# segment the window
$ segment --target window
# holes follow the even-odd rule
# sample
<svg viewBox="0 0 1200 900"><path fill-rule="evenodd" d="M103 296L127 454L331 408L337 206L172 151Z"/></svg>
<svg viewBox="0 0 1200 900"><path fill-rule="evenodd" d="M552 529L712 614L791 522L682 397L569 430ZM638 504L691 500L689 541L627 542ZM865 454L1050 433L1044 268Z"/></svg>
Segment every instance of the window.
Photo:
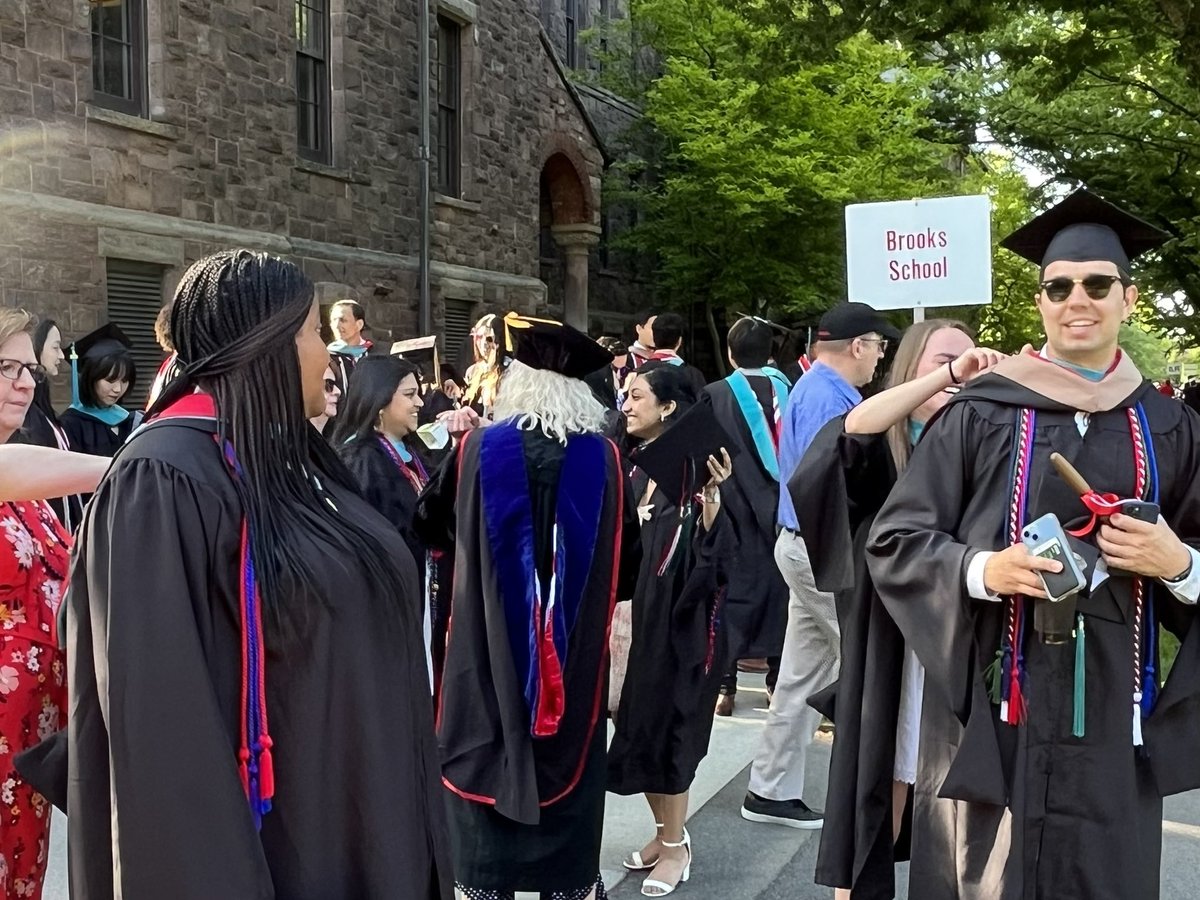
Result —
<svg viewBox="0 0 1200 900"><path fill-rule="evenodd" d="M574 68L577 64L577 43L578 21L577 0L564 0L565 26L566 33L565 60L567 66Z"/></svg>
<svg viewBox="0 0 1200 900"><path fill-rule="evenodd" d="M330 86L329 63L330 28L327 0L295 0L297 112L297 134L298 152L304 158L323 163L332 163L331 143Z"/></svg>
<svg viewBox="0 0 1200 900"><path fill-rule="evenodd" d="M442 361L457 366L463 353L469 351L470 332L474 323L472 317L475 305L470 301L448 299L444 300L444 311L442 343ZM465 376L465 372L459 372L459 376Z"/></svg>
<svg viewBox="0 0 1200 900"><path fill-rule="evenodd" d="M163 303L163 267L147 263L109 258L106 263L107 307L108 320L118 326L133 342L132 354L137 368L137 381L123 402L125 408L143 408L155 373L165 357L155 338L154 324Z"/></svg>
<svg viewBox="0 0 1200 900"><path fill-rule="evenodd" d="M93 101L99 105L132 115L146 116L145 0L91 0L91 12Z"/></svg>
<svg viewBox="0 0 1200 900"><path fill-rule="evenodd" d="M437 22L438 28L437 51L437 80L438 106L437 110L436 191L444 195L458 197L461 190L461 159L460 138L461 96L461 26L453 20L439 15Z"/></svg>

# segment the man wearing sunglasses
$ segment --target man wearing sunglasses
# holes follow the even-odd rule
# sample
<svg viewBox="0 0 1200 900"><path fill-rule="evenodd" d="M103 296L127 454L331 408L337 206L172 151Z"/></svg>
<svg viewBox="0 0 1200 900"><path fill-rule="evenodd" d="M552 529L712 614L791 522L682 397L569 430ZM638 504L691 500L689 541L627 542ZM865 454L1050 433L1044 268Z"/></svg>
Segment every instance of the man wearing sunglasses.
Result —
<svg viewBox="0 0 1200 900"><path fill-rule="evenodd" d="M867 549L871 573L884 605L927 670L918 777L914 793L910 896L931 900L1014 897L1158 898L1163 797L1200 786L1200 627L1194 627L1200 580L1200 416L1156 391L1118 347L1118 332L1138 301L1130 260L1163 244L1166 234L1082 189L1003 240L1002 245L1040 266L1038 306L1047 338L1043 347L1007 359L959 393L927 427L905 471L875 521ZM1081 587L1048 592L1063 564L1029 551L1022 540L1035 521L1065 530L1070 551L1085 572ZM1158 641L1160 625L1185 639L1165 684ZM1088 485L1062 477L1049 457L1064 457ZM1071 634L1046 624L1065 610Z"/></svg>

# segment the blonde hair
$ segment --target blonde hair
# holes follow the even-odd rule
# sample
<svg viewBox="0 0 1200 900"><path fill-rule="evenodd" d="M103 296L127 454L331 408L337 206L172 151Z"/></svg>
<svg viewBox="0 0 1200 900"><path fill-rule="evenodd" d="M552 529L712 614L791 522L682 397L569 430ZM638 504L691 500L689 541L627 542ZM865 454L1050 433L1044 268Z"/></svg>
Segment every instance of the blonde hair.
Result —
<svg viewBox="0 0 1200 900"><path fill-rule="evenodd" d="M0 310L0 344L4 343L17 334L26 333L31 333L36 323L36 317L22 309L11 309L5 308Z"/></svg>
<svg viewBox="0 0 1200 900"><path fill-rule="evenodd" d="M545 435L565 444L569 435L602 431L605 419L605 408L595 397L590 387L583 381L545 370L536 370L513 359L504 371L495 405L495 420L512 419L522 431L540 429Z"/></svg>
<svg viewBox="0 0 1200 900"><path fill-rule="evenodd" d="M948 328L959 330L974 340L974 335L966 324L958 320L942 318L915 323L907 329L899 345L885 385L885 389L896 387L913 379L930 337L937 331ZM887 439L898 473L904 471L911 454L910 415L890 427L887 433Z"/></svg>

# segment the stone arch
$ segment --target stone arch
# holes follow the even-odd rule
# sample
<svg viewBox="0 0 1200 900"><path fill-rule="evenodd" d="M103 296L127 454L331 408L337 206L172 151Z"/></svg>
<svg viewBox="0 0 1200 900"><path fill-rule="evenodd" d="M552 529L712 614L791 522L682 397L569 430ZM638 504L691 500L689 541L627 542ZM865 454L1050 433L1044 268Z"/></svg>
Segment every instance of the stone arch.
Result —
<svg viewBox="0 0 1200 900"><path fill-rule="evenodd" d="M589 252L598 242L600 233L598 200L586 160L576 143L564 135L554 135L548 143L540 172L539 213L541 252L544 278L553 295L561 284L563 319L581 329L587 328L587 303ZM547 268L547 258L553 260Z"/></svg>
<svg viewBox="0 0 1200 900"><path fill-rule="evenodd" d="M588 165L576 142L565 135L557 134L552 136L542 156L543 160L541 171L542 186L549 196L554 225L592 224L598 216L598 203L594 193Z"/></svg>

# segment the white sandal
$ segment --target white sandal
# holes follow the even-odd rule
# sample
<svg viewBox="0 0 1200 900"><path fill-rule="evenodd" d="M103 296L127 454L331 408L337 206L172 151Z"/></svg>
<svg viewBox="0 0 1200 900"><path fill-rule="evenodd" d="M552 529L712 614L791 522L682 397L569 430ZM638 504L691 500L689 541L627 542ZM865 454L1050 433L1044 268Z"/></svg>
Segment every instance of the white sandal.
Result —
<svg viewBox="0 0 1200 900"><path fill-rule="evenodd" d="M692 857L690 837L685 827L682 841L675 843L664 841L659 841L664 848L675 848L686 847L688 852L688 858L679 880L676 884L672 885L654 879L648 878L643 881L640 892L643 896L652 897L661 897L671 894L682 884L689 880ZM655 890L651 893L647 888Z"/></svg>
<svg viewBox="0 0 1200 900"><path fill-rule="evenodd" d="M628 870L633 871L641 871L652 870L657 863L657 859L650 861L644 860L641 855L641 851L633 851L628 858L622 861L622 865ZM655 823L657 829L663 828L663 823Z"/></svg>

